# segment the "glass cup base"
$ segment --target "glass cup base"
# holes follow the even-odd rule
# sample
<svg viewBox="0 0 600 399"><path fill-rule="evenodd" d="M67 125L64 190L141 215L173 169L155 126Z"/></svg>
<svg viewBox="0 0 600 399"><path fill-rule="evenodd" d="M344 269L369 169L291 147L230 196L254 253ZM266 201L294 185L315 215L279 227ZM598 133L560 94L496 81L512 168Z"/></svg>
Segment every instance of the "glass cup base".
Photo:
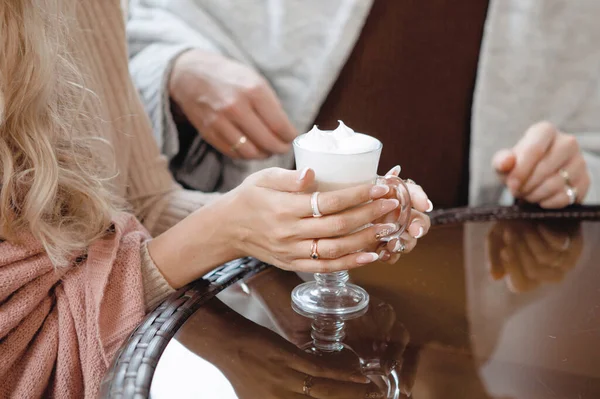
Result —
<svg viewBox="0 0 600 399"><path fill-rule="evenodd" d="M303 313L309 315L345 315L357 313L367 308L369 301L369 295L364 289L356 285L348 283L341 286L331 287L323 286L314 281L301 284L294 289L291 296L294 307Z"/></svg>

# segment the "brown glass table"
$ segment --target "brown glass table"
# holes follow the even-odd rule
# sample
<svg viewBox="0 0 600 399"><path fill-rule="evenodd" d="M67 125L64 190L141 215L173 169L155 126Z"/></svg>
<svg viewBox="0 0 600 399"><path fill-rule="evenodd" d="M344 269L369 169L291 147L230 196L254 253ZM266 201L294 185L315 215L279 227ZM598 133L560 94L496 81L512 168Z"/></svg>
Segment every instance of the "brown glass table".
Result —
<svg viewBox="0 0 600 399"><path fill-rule="evenodd" d="M433 228L413 252L394 265L376 264L352 271L352 280L370 292L371 302L367 314L335 324L345 334L343 351L330 353L315 349L313 321L294 312L290 303L290 290L309 276L284 272L248 258L227 264L170 297L141 324L121 350L103 384L102 397L203 398L373 398L393 397L436 398L512 398L517 399L566 398L581 399L600 398L600 208L577 208L552 213L533 208L510 207L451 210L432 214Z"/></svg>

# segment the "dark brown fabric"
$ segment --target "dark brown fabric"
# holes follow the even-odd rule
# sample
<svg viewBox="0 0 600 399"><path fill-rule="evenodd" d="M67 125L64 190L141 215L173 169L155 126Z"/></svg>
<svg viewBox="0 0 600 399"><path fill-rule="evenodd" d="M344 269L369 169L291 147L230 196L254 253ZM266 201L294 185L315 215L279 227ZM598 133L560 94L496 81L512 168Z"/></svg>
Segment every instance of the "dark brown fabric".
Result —
<svg viewBox="0 0 600 399"><path fill-rule="evenodd" d="M422 185L435 205L445 207L466 205L468 198L468 167L471 105L484 24L487 12L488 0L376 0L356 46L314 122L324 129L336 128L338 118L354 129L377 137L385 144L379 170L384 173L398 163L403 166L402 176L409 176Z"/></svg>

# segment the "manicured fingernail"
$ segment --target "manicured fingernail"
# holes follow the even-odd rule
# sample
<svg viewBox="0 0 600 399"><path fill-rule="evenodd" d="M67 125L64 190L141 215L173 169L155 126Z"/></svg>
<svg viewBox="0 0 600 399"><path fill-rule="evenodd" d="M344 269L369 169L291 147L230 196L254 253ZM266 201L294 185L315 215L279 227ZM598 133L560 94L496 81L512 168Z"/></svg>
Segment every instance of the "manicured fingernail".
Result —
<svg viewBox="0 0 600 399"><path fill-rule="evenodd" d="M390 212L395 209L399 206L399 201L396 199L386 199L382 201L382 203L381 208L384 213L386 213Z"/></svg>
<svg viewBox="0 0 600 399"><path fill-rule="evenodd" d="M425 212L429 213L430 212L433 210L433 204L428 198L427 203L428 203L428 207Z"/></svg>
<svg viewBox="0 0 600 399"><path fill-rule="evenodd" d="M380 251L378 260L384 261L388 260L391 256L389 252L386 250L384 249Z"/></svg>
<svg viewBox="0 0 600 399"><path fill-rule="evenodd" d="M399 165L397 165L391 169L387 172L385 176L397 176L399 175L401 171L401 166Z"/></svg>
<svg viewBox="0 0 600 399"><path fill-rule="evenodd" d="M310 168L307 167L303 169L302 170L298 179L300 181L304 180L307 174L310 169Z"/></svg>
<svg viewBox="0 0 600 399"><path fill-rule="evenodd" d="M386 261L390 259L391 258L391 254L387 250L383 250L383 252L382 261Z"/></svg>
<svg viewBox="0 0 600 399"><path fill-rule="evenodd" d="M390 191L390 187L387 185L376 185L372 187L370 191L370 195L372 199L377 199L385 195Z"/></svg>
<svg viewBox="0 0 600 399"><path fill-rule="evenodd" d="M362 253L356 258L356 262L359 264L368 264L374 262L379 259L379 255L376 253Z"/></svg>
<svg viewBox="0 0 600 399"><path fill-rule="evenodd" d="M409 230L413 231L411 233L415 239L417 239L421 238L424 234L424 229L422 225L421 227L419 222L414 222L409 229ZM418 226L418 230L416 234L413 235L413 233L415 229L416 228L412 226Z"/></svg>
<svg viewBox="0 0 600 399"><path fill-rule="evenodd" d="M384 237L394 233L399 229L398 225L394 223L387 223L385 224L381 224L376 227L376 231L375 238L378 240Z"/></svg>

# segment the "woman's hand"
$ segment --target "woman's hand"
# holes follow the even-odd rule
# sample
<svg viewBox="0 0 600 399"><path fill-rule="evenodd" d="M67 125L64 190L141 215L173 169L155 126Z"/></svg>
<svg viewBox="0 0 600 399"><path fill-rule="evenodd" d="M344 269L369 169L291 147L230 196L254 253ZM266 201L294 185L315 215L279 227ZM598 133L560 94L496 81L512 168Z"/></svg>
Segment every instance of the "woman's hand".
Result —
<svg viewBox="0 0 600 399"><path fill-rule="evenodd" d="M390 193L390 186L366 184L336 191L320 193L317 206L324 217L313 218L310 194L305 194L314 184L314 172L309 169L298 171L271 168L253 174L240 186L198 210L148 244L149 253L157 267L172 287L177 288L201 277L215 267L235 258L251 256L286 270L322 273L352 269L379 260L395 261L400 253L409 253L429 228L429 219L423 212L431 211L432 205L420 187L414 184L408 184L413 206L410 227L400 236L394 235L398 230L397 216L392 216L399 205L398 199L385 197ZM314 240L316 240L318 259L311 259Z"/></svg>
<svg viewBox="0 0 600 399"><path fill-rule="evenodd" d="M248 66L236 62L217 54L195 50L190 50L179 56L174 64L169 83L169 91L171 97L206 141L222 153L232 158L255 159L265 158L273 154L287 153L291 148L290 144L297 134L287 117L275 93L264 78Z"/></svg>
<svg viewBox="0 0 600 399"><path fill-rule="evenodd" d="M242 185L228 194L222 204L224 221L233 230L231 242L237 256L252 256L286 270L323 273L350 269L379 260L379 253L373 252L381 248L382 238L396 232L399 226L392 221L378 223L366 228L361 228L393 212L399 205L398 200L384 197L391 191L388 185L363 185L331 192L321 193L318 197L318 207L324 217L314 218L312 214L311 194L304 194L315 183L313 170L294 171L272 168L257 173L248 178ZM417 236L425 234L429 224L427 216L419 213L431 209L427 197L415 184L411 191L414 211L413 222L420 226L408 230ZM319 259L311 259L312 245L316 238ZM397 249L396 239L386 244L390 253ZM413 238L410 245L404 245L404 252L411 251L417 241Z"/></svg>
<svg viewBox="0 0 600 399"><path fill-rule="evenodd" d="M501 150L495 154L492 164L515 198L520 198L532 203L538 204L544 208L563 208L571 203L568 192L568 185L575 189L575 202L581 202L589 189L590 178L584 158L575 137L558 131L553 125L547 122L541 122L530 127L522 139L511 150Z"/></svg>

